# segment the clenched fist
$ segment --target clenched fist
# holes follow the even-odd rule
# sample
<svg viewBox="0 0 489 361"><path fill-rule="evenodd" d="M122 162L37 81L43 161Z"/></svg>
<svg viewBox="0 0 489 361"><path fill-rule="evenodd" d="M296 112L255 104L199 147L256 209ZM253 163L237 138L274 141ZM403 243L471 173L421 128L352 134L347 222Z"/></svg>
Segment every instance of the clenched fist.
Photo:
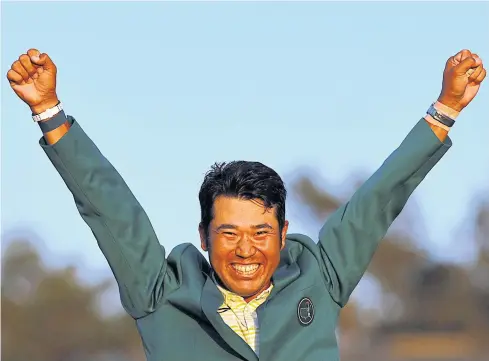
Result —
<svg viewBox="0 0 489 361"><path fill-rule="evenodd" d="M29 49L26 54L20 55L19 59L12 64L11 69L7 72L7 77L13 90L31 109L34 114L38 114L58 104L58 100L56 92L56 80L57 68L47 54L41 54L37 49Z"/></svg>
<svg viewBox="0 0 489 361"><path fill-rule="evenodd" d="M441 93L438 99L439 102L459 112L470 103L479 91L480 86L486 75L486 71L483 66L482 60L477 55L472 53L468 50L463 50L448 59L445 68L443 75L443 84Z"/></svg>

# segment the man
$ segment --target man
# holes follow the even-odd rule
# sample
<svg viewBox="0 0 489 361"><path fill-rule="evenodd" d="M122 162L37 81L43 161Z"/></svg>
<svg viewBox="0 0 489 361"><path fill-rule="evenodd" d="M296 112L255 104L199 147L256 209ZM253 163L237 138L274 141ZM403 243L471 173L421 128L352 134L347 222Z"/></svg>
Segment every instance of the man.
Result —
<svg viewBox="0 0 489 361"><path fill-rule="evenodd" d="M444 72L442 90L437 101L384 163L350 199L331 216L320 231L318 243L300 234L287 234L288 224L285 218L286 189L276 172L260 163L243 161L215 165L205 177L199 195L201 214L199 229L202 250L209 252L210 265L192 244L181 244L167 256L142 208L118 173L99 151L74 118L64 114L56 92L56 67L48 55L32 48L12 64L7 76L13 90L30 108L43 133L40 144L72 193L80 214L93 232L117 280L123 307L136 320L148 361L177 361L202 360L331 361L339 359L335 333L338 315L364 273L378 245L414 190L450 147L451 142L447 135L457 116L475 97L486 74L481 59L466 49L448 59Z"/></svg>

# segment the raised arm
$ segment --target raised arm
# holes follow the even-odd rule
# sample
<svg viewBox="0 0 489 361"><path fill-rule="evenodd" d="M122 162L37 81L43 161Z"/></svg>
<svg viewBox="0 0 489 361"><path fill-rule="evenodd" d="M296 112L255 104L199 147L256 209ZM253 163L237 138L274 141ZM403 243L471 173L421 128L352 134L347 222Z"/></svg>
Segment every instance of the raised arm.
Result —
<svg viewBox="0 0 489 361"><path fill-rule="evenodd" d="M444 73L443 88L438 100L434 105L439 114L429 115L420 120L400 145L387 159L382 165L356 192L349 201L333 213L320 231L318 245L321 257L321 267L332 297L341 307L346 304L352 292L365 272L379 243L384 237L392 223L400 213L415 189L451 146L451 140L447 137L452 121L458 114L475 96L486 73L481 60L475 55L465 50L448 59ZM440 118L440 114L446 116L451 119Z"/></svg>
<svg viewBox="0 0 489 361"><path fill-rule="evenodd" d="M135 318L141 317L153 311L161 299L164 285L171 287L173 278L168 272L164 248L160 244L145 212L120 175L72 117L66 117L63 111L55 110L39 123L45 136L40 140L40 144L73 195L75 203L80 214L92 231L117 280L123 305L127 312ZM33 113L44 115L46 110L52 109L59 103L55 91L56 67L45 53L40 56L37 50L31 49L14 63L7 76L15 93L29 105Z"/></svg>

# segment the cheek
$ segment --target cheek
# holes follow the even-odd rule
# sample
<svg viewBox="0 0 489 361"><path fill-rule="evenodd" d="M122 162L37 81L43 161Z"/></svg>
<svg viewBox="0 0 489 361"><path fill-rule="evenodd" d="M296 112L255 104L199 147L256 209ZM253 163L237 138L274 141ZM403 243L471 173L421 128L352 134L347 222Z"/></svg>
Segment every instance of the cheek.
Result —
<svg viewBox="0 0 489 361"><path fill-rule="evenodd" d="M276 264L274 263L278 264L280 260L281 242L279 237L274 238L269 240L266 245L266 246L261 249L262 253L264 254L267 259L269 263Z"/></svg>
<svg viewBox="0 0 489 361"><path fill-rule="evenodd" d="M211 243L211 245L209 248L209 257L211 261L214 265L219 265L217 264L225 263L230 259L232 258L233 250L234 249L229 249L225 247L224 248L222 244L218 244L216 241L215 243Z"/></svg>

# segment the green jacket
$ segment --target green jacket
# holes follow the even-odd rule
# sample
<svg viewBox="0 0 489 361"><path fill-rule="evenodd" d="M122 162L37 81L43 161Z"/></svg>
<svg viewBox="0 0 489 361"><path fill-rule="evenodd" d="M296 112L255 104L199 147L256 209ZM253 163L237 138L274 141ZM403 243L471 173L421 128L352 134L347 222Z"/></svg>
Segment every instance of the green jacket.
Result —
<svg viewBox="0 0 489 361"><path fill-rule="evenodd" d="M122 304L126 311L135 319L148 361L212 361L259 360L251 348L224 323L217 311L223 299L212 279L210 265L194 245L187 243L176 246L168 256L159 241L145 212L122 178L73 118L68 117L72 125L68 133L54 146L48 146L42 138L40 144L73 195L79 213L91 229L117 280ZM340 360L335 333L339 313L366 270L378 245L414 190L450 147L450 138L443 145L422 118L416 125L402 143L373 175L356 192L349 201L331 215L321 230L317 242L304 235L288 234L286 247L281 254L281 262L273 277L274 288L267 301L257 309L260 329L260 361L327 361Z"/></svg>

